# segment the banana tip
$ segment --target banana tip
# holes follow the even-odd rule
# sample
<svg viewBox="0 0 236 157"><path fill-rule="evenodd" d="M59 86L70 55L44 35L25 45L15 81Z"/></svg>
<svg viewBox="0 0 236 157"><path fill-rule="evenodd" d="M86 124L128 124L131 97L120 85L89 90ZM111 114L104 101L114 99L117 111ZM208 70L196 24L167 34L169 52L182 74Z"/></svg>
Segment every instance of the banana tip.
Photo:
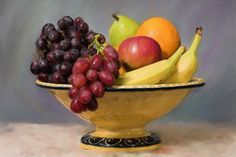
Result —
<svg viewBox="0 0 236 157"><path fill-rule="evenodd" d="M202 36L203 28L204 27L200 26L196 28L196 33Z"/></svg>

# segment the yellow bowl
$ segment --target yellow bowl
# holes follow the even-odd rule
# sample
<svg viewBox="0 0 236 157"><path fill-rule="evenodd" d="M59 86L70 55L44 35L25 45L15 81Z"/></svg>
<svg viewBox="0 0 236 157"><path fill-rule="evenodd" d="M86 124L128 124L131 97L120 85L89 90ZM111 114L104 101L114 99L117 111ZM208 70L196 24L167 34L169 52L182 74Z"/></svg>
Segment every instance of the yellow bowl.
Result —
<svg viewBox="0 0 236 157"><path fill-rule="evenodd" d="M146 85L124 86L114 86L111 88L107 88L104 97L97 99L99 104L97 111L87 111L77 115L97 126L95 130L88 133L81 138L81 147L85 149L108 151L138 151L156 149L160 147L161 140L156 134L145 131L145 125L151 121L159 118L165 115L175 107L189 93L192 88L199 87L204 85L203 79L195 78L193 80L187 83L169 84ZM59 84L47 83L37 80L36 84L41 87L48 89L59 101L62 104L69 109L71 100L68 96L68 89L72 86L68 84Z"/></svg>

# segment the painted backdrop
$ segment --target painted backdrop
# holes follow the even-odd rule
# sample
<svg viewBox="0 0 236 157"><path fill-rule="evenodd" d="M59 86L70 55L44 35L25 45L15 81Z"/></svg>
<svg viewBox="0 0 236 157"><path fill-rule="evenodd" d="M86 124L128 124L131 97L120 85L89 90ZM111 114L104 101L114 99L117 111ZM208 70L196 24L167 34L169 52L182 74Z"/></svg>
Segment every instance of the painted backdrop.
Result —
<svg viewBox="0 0 236 157"><path fill-rule="evenodd" d="M189 96L184 101L182 105L178 107L165 117L161 121L199 121L222 122L235 122L236 120L236 58L236 16L235 12L236 8L236 1L234 0L174 0L68 0L0 0L0 122L26 122L49 123L85 123L60 106L53 96L48 93L43 89L39 88L34 85L35 78L29 73L29 67L34 49L34 44L37 36L42 26L48 22L56 23L57 19L65 15L69 15L73 17L82 16L88 22L92 29L107 35L109 26L113 22L112 13L118 13L130 16L141 22L147 18L153 16L162 16L172 21L177 27L181 36L183 44L189 45L192 39L195 26L202 25L204 29L203 41L198 53L200 65L197 76L204 78L207 83L205 87L193 90Z"/></svg>

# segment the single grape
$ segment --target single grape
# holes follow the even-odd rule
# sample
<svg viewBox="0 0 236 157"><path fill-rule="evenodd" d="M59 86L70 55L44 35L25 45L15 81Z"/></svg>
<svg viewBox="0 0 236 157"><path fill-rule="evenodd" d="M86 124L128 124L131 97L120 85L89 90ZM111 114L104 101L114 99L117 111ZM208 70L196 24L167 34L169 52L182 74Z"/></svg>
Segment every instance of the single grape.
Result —
<svg viewBox="0 0 236 157"><path fill-rule="evenodd" d="M118 52L110 45L109 45L105 46L105 48L103 49L103 53L106 58L110 58L117 62L119 61L119 59Z"/></svg>
<svg viewBox="0 0 236 157"><path fill-rule="evenodd" d="M42 39L38 39L36 42L36 45L37 49L42 50L46 50L47 48L47 44L46 40Z"/></svg>
<svg viewBox="0 0 236 157"><path fill-rule="evenodd" d="M57 24L59 28L59 29L63 30L63 31L67 29L67 25L65 20L61 19L59 19L57 23Z"/></svg>
<svg viewBox="0 0 236 157"><path fill-rule="evenodd" d="M92 94L89 88L87 87L83 87L85 88L81 88L79 91L78 98L81 103L85 104L89 103L92 99Z"/></svg>
<svg viewBox="0 0 236 157"><path fill-rule="evenodd" d="M88 69L86 73L86 76L89 81L93 81L97 80L98 76L98 72L96 70L92 69Z"/></svg>
<svg viewBox="0 0 236 157"><path fill-rule="evenodd" d="M60 44L59 43L56 43L52 44L52 45L50 49L51 50L59 50L60 48Z"/></svg>
<svg viewBox="0 0 236 157"><path fill-rule="evenodd" d="M91 102L85 105L86 107L87 108L89 109L87 110L93 111L97 110L98 106L98 103L96 99L94 98L90 101Z"/></svg>
<svg viewBox="0 0 236 157"><path fill-rule="evenodd" d="M89 61L86 59L78 59L80 60L76 59L78 60L74 63L73 70L73 74L77 74L86 72L88 69L90 65Z"/></svg>
<svg viewBox="0 0 236 157"><path fill-rule="evenodd" d="M100 44L104 44L105 42L105 36L101 34L99 34L99 38L98 36L97 40Z"/></svg>
<svg viewBox="0 0 236 157"><path fill-rule="evenodd" d="M63 61L63 56L65 52L66 51L59 50L55 50L54 49L53 54L55 58L56 63L59 63Z"/></svg>
<svg viewBox="0 0 236 157"><path fill-rule="evenodd" d="M79 49L80 50L82 46L79 39L77 38L72 38L71 41L71 47L75 49Z"/></svg>
<svg viewBox="0 0 236 157"><path fill-rule="evenodd" d="M73 26L73 19L69 16L65 16L61 19L65 21L67 28L71 26Z"/></svg>
<svg viewBox="0 0 236 157"><path fill-rule="evenodd" d="M85 74L73 74L72 77L72 82L73 86L76 86L74 87L79 88L83 86L87 83L87 80L85 76L83 75Z"/></svg>
<svg viewBox="0 0 236 157"><path fill-rule="evenodd" d="M79 92L79 89L75 87L73 87L68 90L68 94L71 99L76 98L74 97L78 96Z"/></svg>
<svg viewBox="0 0 236 157"><path fill-rule="evenodd" d="M115 77L114 76L111 72L103 70L104 71L99 72L99 78L102 83L107 86L112 86L113 85L115 81Z"/></svg>
<svg viewBox="0 0 236 157"><path fill-rule="evenodd" d="M67 76L71 74L72 72L72 64L67 62L63 62L61 63L59 68L61 73L63 76Z"/></svg>
<svg viewBox="0 0 236 157"><path fill-rule="evenodd" d="M55 83L62 84L67 82L61 73L62 72L57 71L53 73L52 78L52 83Z"/></svg>
<svg viewBox="0 0 236 157"><path fill-rule="evenodd" d="M113 59L109 58L108 58L104 60L103 69L112 73L117 78L119 74L119 70L117 64Z"/></svg>
<svg viewBox="0 0 236 157"><path fill-rule="evenodd" d="M70 39L75 38L80 39L81 37L81 36L80 32L74 29L70 29L68 32L68 36Z"/></svg>
<svg viewBox="0 0 236 157"><path fill-rule="evenodd" d="M98 98L103 97L105 90L104 85L99 81L95 81L91 83L89 87L92 92L94 96Z"/></svg>
<svg viewBox="0 0 236 157"><path fill-rule="evenodd" d="M46 61L47 60L49 64L53 64L57 63L54 53L53 52L55 51L52 51L48 53L46 57Z"/></svg>
<svg viewBox="0 0 236 157"><path fill-rule="evenodd" d="M38 79L43 82L48 82L48 74L43 73L39 73L38 75Z"/></svg>
<svg viewBox="0 0 236 157"><path fill-rule="evenodd" d="M68 40L63 40L59 43L60 49L65 51L69 50L71 46L71 42Z"/></svg>
<svg viewBox="0 0 236 157"><path fill-rule="evenodd" d="M88 32L86 35L86 40L90 43L92 43L94 41L95 37L95 33L93 32Z"/></svg>
<svg viewBox="0 0 236 157"><path fill-rule="evenodd" d="M59 32L55 30L51 31L48 33L48 39L52 42L58 42L60 40L60 36L61 37Z"/></svg>
<svg viewBox="0 0 236 157"><path fill-rule="evenodd" d="M30 66L30 68L31 72L35 75L39 74L40 70L40 65L39 61L36 60L32 62Z"/></svg>
<svg viewBox="0 0 236 157"><path fill-rule="evenodd" d="M52 73L55 73L56 71L60 71L60 63L58 63L53 65L52 66Z"/></svg>
<svg viewBox="0 0 236 157"><path fill-rule="evenodd" d="M82 57L89 57L89 50L86 48L82 48L80 52Z"/></svg>
<svg viewBox="0 0 236 157"><path fill-rule="evenodd" d="M64 61L72 63L74 63L80 55L79 51L76 49L72 49L64 53L64 57L63 55Z"/></svg>
<svg viewBox="0 0 236 157"><path fill-rule="evenodd" d="M50 73L51 71L51 69L46 59L42 59L44 60L40 60L39 63L40 68L40 72L45 73Z"/></svg>
<svg viewBox="0 0 236 157"><path fill-rule="evenodd" d="M74 112L77 113L81 113L84 109L83 105L84 107L84 104L83 104L79 101L78 97L75 97L72 101L70 105L70 109Z"/></svg>
<svg viewBox="0 0 236 157"><path fill-rule="evenodd" d="M47 37L49 32L54 31L52 30L56 30L53 24L49 23L48 23L43 26L41 34L45 37Z"/></svg>
<svg viewBox="0 0 236 157"><path fill-rule="evenodd" d="M100 70L98 69L102 68L103 64L103 58L99 55L97 54L93 56L90 62L90 68L97 70Z"/></svg>
<svg viewBox="0 0 236 157"><path fill-rule="evenodd" d="M79 26L79 28L80 32L85 33L87 33L89 29L89 27L87 23L86 22L82 22Z"/></svg>
<svg viewBox="0 0 236 157"><path fill-rule="evenodd" d="M79 25L85 21L81 18L81 17L76 17L74 20L74 24L77 26L81 26Z"/></svg>

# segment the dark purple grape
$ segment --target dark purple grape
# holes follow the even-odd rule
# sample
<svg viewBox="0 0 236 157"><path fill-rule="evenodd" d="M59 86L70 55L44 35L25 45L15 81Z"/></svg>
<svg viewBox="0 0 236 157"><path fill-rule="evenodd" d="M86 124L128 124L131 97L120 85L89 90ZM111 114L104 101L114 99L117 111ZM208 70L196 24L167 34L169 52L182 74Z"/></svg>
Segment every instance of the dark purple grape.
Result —
<svg viewBox="0 0 236 157"><path fill-rule="evenodd" d="M60 40L61 36L61 34L57 31L55 30L48 33L48 39L52 42L58 42Z"/></svg>
<svg viewBox="0 0 236 157"><path fill-rule="evenodd" d="M95 33L93 32L88 32L86 35L86 40L90 43L92 43L94 41L95 37Z"/></svg>
<svg viewBox="0 0 236 157"><path fill-rule="evenodd" d="M68 34L68 36L70 39L75 38L80 39L81 36L79 31L75 30L76 29L73 29L69 30L67 34Z"/></svg>
<svg viewBox="0 0 236 157"><path fill-rule="evenodd" d="M40 70L40 66L39 61L36 61L36 60L32 62L30 66L30 68L31 72L35 75L39 74Z"/></svg>
<svg viewBox="0 0 236 157"><path fill-rule="evenodd" d="M107 47L106 45L103 51L104 56L108 58L110 58L117 62L119 61L119 58L118 53L111 45L107 45Z"/></svg>
<svg viewBox="0 0 236 157"><path fill-rule="evenodd" d="M82 48L80 52L81 56L84 57L89 57L89 50L86 48Z"/></svg>
<svg viewBox="0 0 236 157"><path fill-rule="evenodd" d="M56 71L60 71L60 64L58 63L53 65L52 66L52 73L55 73Z"/></svg>
<svg viewBox="0 0 236 157"><path fill-rule="evenodd" d="M90 62L90 68L97 70L100 70L102 68L103 64L103 58L99 55L97 54L93 56Z"/></svg>
<svg viewBox="0 0 236 157"><path fill-rule="evenodd" d="M63 76L67 76L71 74L72 72L72 64L67 62L63 62L60 64L60 68L59 68L61 73L62 73Z"/></svg>
<svg viewBox="0 0 236 157"><path fill-rule="evenodd" d="M79 39L78 38L74 38L72 39L71 40L71 47L75 49L79 49L80 50L82 46Z"/></svg>
<svg viewBox="0 0 236 157"><path fill-rule="evenodd" d="M65 21L67 28L73 25L73 19L69 16L65 16L61 19Z"/></svg>
<svg viewBox="0 0 236 157"><path fill-rule="evenodd" d="M86 22L82 22L79 26L79 28L80 32L85 33L87 33L89 29L89 27L87 23Z"/></svg>
<svg viewBox="0 0 236 157"><path fill-rule="evenodd" d="M89 55L91 56L95 56L93 55L97 54L97 50L95 48L91 48L90 50L89 48Z"/></svg>
<svg viewBox="0 0 236 157"><path fill-rule="evenodd" d="M43 73L39 73L38 75L38 79L43 82L48 82L48 74Z"/></svg>
<svg viewBox="0 0 236 157"><path fill-rule="evenodd" d="M48 82L52 83L52 74L49 74L48 78Z"/></svg>
<svg viewBox="0 0 236 157"><path fill-rule="evenodd" d="M81 36L80 40L81 44L85 46L86 48L89 44L89 42L87 41L85 36Z"/></svg>
<svg viewBox="0 0 236 157"><path fill-rule="evenodd" d="M64 53L64 57L63 55L64 61L72 63L75 62L80 55L79 51L76 49L72 49Z"/></svg>
<svg viewBox="0 0 236 157"><path fill-rule="evenodd" d="M65 51L60 50L57 50L53 51L53 54L55 58L56 63L61 63L59 62L63 61L63 56L65 52Z"/></svg>
<svg viewBox="0 0 236 157"><path fill-rule="evenodd" d="M44 25L42 29L42 35L45 37L47 37L49 32L54 31L52 30L56 30L53 24L49 23L48 23Z"/></svg>
<svg viewBox="0 0 236 157"><path fill-rule="evenodd" d="M47 44L46 40L42 39L38 39L36 42L36 45L37 49L42 50L46 50L47 48Z"/></svg>
<svg viewBox="0 0 236 157"><path fill-rule="evenodd" d="M52 51L48 53L46 57L46 60L49 62L47 63L54 64L57 62L53 52L55 51Z"/></svg>
<svg viewBox="0 0 236 157"><path fill-rule="evenodd" d="M109 58L108 58L104 60L103 69L112 73L113 73L116 78L117 78L119 74L119 70L117 64L113 59Z"/></svg>
<svg viewBox="0 0 236 157"><path fill-rule="evenodd" d="M81 18L83 17L77 17L74 19L74 24L77 26L81 26L79 25L85 21Z"/></svg>
<svg viewBox="0 0 236 157"><path fill-rule="evenodd" d="M68 92L68 96L72 99L76 97L77 95L78 97L79 92L78 88L74 87L73 87L69 89Z"/></svg>
<svg viewBox="0 0 236 157"><path fill-rule="evenodd" d="M63 31L67 29L67 25L65 20L61 19L59 19L57 23L57 24L59 28L59 29L63 30Z"/></svg>
<svg viewBox="0 0 236 157"><path fill-rule="evenodd" d="M97 71L93 69L89 69L88 71L87 69L86 76L89 81L96 81L98 77L98 72Z"/></svg>
<svg viewBox="0 0 236 157"><path fill-rule="evenodd" d="M99 34L99 38L98 36L97 40L100 44L104 44L105 42L105 36L101 34Z"/></svg>
<svg viewBox="0 0 236 157"><path fill-rule="evenodd" d="M39 63L40 68L40 72L45 73L50 73L51 71L51 69L46 59L42 59L44 60L40 60Z"/></svg>
<svg viewBox="0 0 236 157"><path fill-rule="evenodd" d="M67 51L68 50L71 48L71 42L68 40L62 40L59 44L61 50Z"/></svg>
<svg viewBox="0 0 236 157"><path fill-rule="evenodd" d="M105 90L104 85L99 81L95 81L91 83L89 87L92 92L94 96L98 98L103 97Z"/></svg>
<svg viewBox="0 0 236 157"><path fill-rule="evenodd" d="M111 72L103 70L104 71L99 72L99 78L102 83L107 86L112 86L113 85L115 81L115 77L114 76Z"/></svg>
<svg viewBox="0 0 236 157"><path fill-rule="evenodd" d="M79 91L78 98L81 103L85 104L89 103L92 99L92 94L89 88L87 87L83 87L85 88L81 88Z"/></svg>
<svg viewBox="0 0 236 157"><path fill-rule="evenodd" d="M50 49L51 50L59 50L60 48L60 44L59 43L56 43L52 44L52 45Z"/></svg>
<svg viewBox="0 0 236 157"><path fill-rule="evenodd" d="M93 98L90 103L86 104L86 108L88 108L88 110L93 111L97 110L98 106L98 104L97 100Z"/></svg>
<svg viewBox="0 0 236 157"><path fill-rule="evenodd" d="M55 71L57 72L53 73L52 78L52 83L62 84L67 82L65 78L63 76L59 71Z"/></svg>
<svg viewBox="0 0 236 157"><path fill-rule="evenodd" d="M70 105L70 109L74 112L77 113L81 113L84 109L84 104L80 102L78 97L75 97L72 101Z"/></svg>

